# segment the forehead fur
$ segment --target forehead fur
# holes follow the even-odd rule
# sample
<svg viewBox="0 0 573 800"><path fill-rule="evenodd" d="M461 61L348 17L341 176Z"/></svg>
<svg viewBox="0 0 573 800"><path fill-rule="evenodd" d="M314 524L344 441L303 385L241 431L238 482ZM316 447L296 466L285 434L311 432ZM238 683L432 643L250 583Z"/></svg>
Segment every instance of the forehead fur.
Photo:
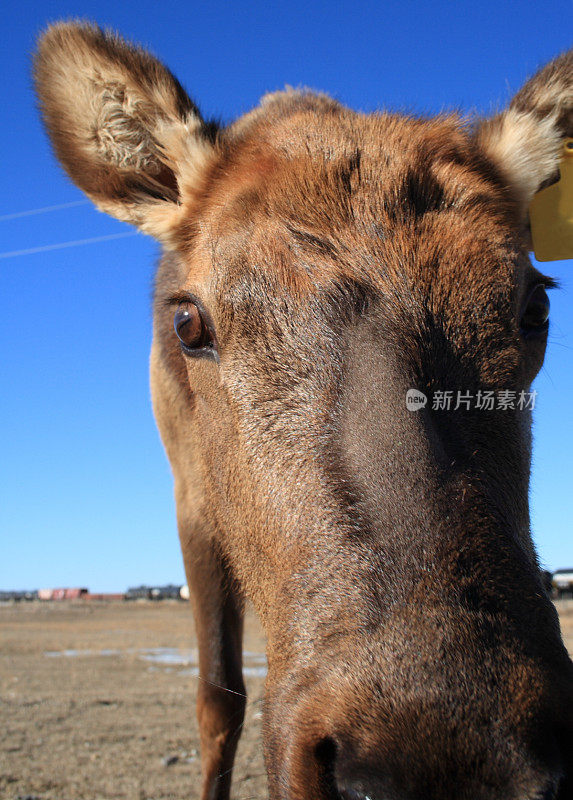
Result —
<svg viewBox="0 0 573 800"><path fill-rule="evenodd" d="M210 240L210 246L236 253L248 251L265 271L274 270L288 284L300 289L331 278L373 279L383 267L385 279L393 268L407 271L418 268L421 260L435 262L449 245L455 249L447 261L452 262L464 247L463 260L465 264L477 249L502 250L507 257L507 242L517 231L517 203L494 165L478 148L467 125L457 116L442 116L426 120L392 114L357 114L322 95L289 91L265 97L260 107L240 120L220 137L217 156L200 190L187 199L189 213L178 238L183 247L196 244L197 219Z"/></svg>

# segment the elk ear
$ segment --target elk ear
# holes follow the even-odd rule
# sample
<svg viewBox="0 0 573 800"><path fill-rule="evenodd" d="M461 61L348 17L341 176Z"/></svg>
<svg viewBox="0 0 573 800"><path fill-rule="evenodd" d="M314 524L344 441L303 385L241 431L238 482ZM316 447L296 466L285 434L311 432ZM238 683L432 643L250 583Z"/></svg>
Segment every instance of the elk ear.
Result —
<svg viewBox="0 0 573 800"><path fill-rule="evenodd" d="M519 202L523 220L525 221L528 207L534 195L543 185L557 179L564 138L573 136L573 49L548 64L524 85L504 112L480 124L477 131L477 142L490 158L494 160L513 188Z"/></svg>
<svg viewBox="0 0 573 800"><path fill-rule="evenodd" d="M171 232L179 219L183 200L197 186L214 150L215 125L204 123L197 108L168 69L148 53L126 42L116 35L89 24L79 23L61 23L50 27L40 40L34 62L34 75L44 121L56 154L70 177L100 209L149 233L168 245Z"/></svg>

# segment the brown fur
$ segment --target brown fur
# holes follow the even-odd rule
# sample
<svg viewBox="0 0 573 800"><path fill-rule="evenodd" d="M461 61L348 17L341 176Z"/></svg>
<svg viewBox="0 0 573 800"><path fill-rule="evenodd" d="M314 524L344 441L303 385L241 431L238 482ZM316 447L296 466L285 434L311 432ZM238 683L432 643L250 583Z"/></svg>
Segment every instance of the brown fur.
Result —
<svg viewBox="0 0 573 800"><path fill-rule="evenodd" d="M151 56L92 26L62 23L44 34L36 61L36 78L46 124L65 169L99 206L157 236L168 251L158 270L151 372L154 411L173 468L179 528L200 645L199 715L204 779L202 798L228 798L233 759L244 708L241 656L242 598L252 599L268 634L269 675L266 689L265 748L272 800L363 798L445 800L572 800L573 668L561 641L556 614L542 586L529 528L530 421L526 411L406 411L405 390L527 390L544 360L545 338L524 339L518 325L531 286L552 281L536 273L527 258L526 208L534 191L557 171L558 144L569 129L573 75L569 54L534 77L501 116L471 125L451 115L425 120L390 114L357 115L321 94L289 91L264 98L260 107L224 130L205 123L172 75ZM217 359L184 356L173 330L173 313L179 300L197 297L216 330Z"/></svg>

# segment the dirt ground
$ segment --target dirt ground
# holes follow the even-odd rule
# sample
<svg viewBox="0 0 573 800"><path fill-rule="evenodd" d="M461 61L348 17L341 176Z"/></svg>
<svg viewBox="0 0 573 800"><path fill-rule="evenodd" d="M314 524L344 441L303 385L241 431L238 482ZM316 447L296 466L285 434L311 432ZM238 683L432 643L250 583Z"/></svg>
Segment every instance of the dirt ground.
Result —
<svg viewBox="0 0 573 800"><path fill-rule="evenodd" d="M195 719L196 653L190 606L179 601L102 603L31 603L0 607L0 800L163 800L188 800L199 796L198 732ZM246 681L249 703L235 771L234 797L238 800L267 797L260 741L260 713L264 679L264 638L253 615L248 616L246 628Z"/></svg>
<svg viewBox="0 0 573 800"><path fill-rule="evenodd" d="M197 678L195 645L190 610L185 602L165 601L158 603L34 603L0 606L0 800L187 800L198 796L200 771L194 701ZM233 798L237 800L263 800L267 795L260 740L261 708L265 669L264 638L254 616L248 615L245 640L248 711L236 762ZM573 601L560 605L562 628L569 651L573 654Z"/></svg>

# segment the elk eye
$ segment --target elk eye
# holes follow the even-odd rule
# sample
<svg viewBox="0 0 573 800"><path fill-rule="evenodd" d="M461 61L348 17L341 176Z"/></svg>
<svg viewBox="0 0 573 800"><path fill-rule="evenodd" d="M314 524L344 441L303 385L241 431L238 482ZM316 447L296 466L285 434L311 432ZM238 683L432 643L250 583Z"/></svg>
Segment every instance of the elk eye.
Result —
<svg viewBox="0 0 573 800"><path fill-rule="evenodd" d="M525 309L522 316L520 325L521 333L525 336L544 333L548 329L549 321L550 303L544 284L538 284L532 291L529 296Z"/></svg>
<svg viewBox="0 0 573 800"><path fill-rule="evenodd" d="M183 350L190 355L203 355L213 350L214 346L213 336L209 327L205 321L202 313L198 306L191 301L182 301L178 306L174 316L174 327L181 344Z"/></svg>

